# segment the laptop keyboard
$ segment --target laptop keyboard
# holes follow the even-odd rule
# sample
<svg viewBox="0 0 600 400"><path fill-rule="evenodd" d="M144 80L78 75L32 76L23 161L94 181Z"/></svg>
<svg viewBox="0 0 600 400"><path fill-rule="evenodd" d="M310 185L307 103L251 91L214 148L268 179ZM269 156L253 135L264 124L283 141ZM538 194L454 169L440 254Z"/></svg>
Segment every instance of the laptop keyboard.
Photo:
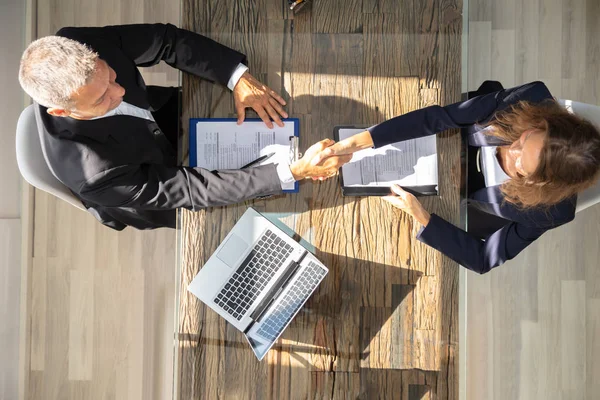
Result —
<svg viewBox="0 0 600 400"><path fill-rule="evenodd" d="M292 253L293 247L285 242L270 230L267 230L259 240L241 265L231 277L214 299L214 302L229 314L238 320L240 320L258 296L281 267L286 258Z"/></svg>
<svg viewBox="0 0 600 400"><path fill-rule="evenodd" d="M318 285L326 273L326 271L315 263L311 261L291 287L277 305L275 309L263 322L258 330L258 334L271 341L275 340L280 333L287 325L298 310L307 298Z"/></svg>

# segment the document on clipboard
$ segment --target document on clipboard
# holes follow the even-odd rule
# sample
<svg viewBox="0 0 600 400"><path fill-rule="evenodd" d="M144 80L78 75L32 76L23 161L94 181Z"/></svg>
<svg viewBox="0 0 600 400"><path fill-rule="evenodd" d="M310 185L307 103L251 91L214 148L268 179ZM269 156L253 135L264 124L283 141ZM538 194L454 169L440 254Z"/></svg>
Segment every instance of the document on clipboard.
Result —
<svg viewBox="0 0 600 400"><path fill-rule="evenodd" d="M408 140L388 145L375 149L365 149L354 153L350 162L342 166L340 173L343 196L381 196L390 194L391 184L398 184L408 191L418 196L437 195L438 176L436 135ZM334 131L334 139L338 141L343 140L357 133L363 132L366 128L354 126L335 126Z"/></svg>
<svg viewBox="0 0 600 400"><path fill-rule="evenodd" d="M237 118L191 118L189 122L189 162L191 167L199 167L211 170L238 169L264 155L276 153L260 164L283 163L290 164L298 159L299 119L295 118L283 119L285 127L280 127L274 124L274 128L270 129L259 119L246 119L241 125L237 125ZM292 182L283 186L283 192L298 192L299 187L297 182Z"/></svg>

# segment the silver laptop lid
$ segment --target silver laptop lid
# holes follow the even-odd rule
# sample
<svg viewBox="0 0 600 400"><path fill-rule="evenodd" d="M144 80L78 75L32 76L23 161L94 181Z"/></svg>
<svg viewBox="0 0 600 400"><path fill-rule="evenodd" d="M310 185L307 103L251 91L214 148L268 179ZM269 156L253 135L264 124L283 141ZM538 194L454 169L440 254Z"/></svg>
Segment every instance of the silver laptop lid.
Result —
<svg viewBox="0 0 600 400"><path fill-rule="evenodd" d="M253 209L249 208L243 215L189 285L188 290L238 329L244 331L252 323L251 314L292 260L299 260L305 252L304 248ZM261 270L259 275L255 269L247 270L250 262L260 264L262 268L267 264L276 265L268 271ZM266 250L261 250L259 245L265 237ZM241 270L246 271L244 275L237 273ZM277 262L277 256L284 261ZM255 279L259 276L265 279ZM273 245L276 240L278 246ZM252 291L245 289L252 288Z"/></svg>
<svg viewBox="0 0 600 400"><path fill-rule="evenodd" d="M296 242L280 229L252 208L248 209L188 286L188 290L238 329L244 333L258 359L261 361L328 272L327 268L302 246ZM231 284L247 279L248 275L242 276L238 272L242 270L248 272L249 261L256 257L256 248L266 236L270 238L265 244L274 247L283 244L292 248L290 255L276 272L272 274L268 282L261 287L261 292L244 311L242 316L235 314L229 306L239 307L241 296ZM224 293L231 295L233 290L234 297L220 298ZM260 253L265 254L272 250L270 248Z"/></svg>

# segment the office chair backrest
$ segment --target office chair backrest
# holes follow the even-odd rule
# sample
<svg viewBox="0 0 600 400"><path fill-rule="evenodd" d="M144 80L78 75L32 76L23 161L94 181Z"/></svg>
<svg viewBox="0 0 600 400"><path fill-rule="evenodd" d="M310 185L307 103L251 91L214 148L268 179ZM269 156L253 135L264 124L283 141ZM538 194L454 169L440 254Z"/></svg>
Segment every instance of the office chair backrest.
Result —
<svg viewBox="0 0 600 400"><path fill-rule="evenodd" d="M58 180L51 171L47 163L42 149L39 131L36 122L34 110L34 105L29 105L21 114L17 123L16 142L16 152L18 167L23 177L28 183L37 188L64 200L81 210L86 211L82 203L71 193L69 189Z"/></svg>
<svg viewBox="0 0 600 400"><path fill-rule="evenodd" d="M600 107L598 106L567 100L561 99L557 101L572 113L580 116L588 120L600 130ZM600 202L600 181L592 187L578 195L576 211L577 213L587 208Z"/></svg>

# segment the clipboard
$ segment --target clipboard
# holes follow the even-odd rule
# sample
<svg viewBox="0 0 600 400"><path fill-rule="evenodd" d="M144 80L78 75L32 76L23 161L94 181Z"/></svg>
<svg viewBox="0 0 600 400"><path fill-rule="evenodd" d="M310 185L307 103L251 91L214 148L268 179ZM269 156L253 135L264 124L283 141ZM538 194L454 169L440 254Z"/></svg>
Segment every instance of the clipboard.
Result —
<svg viewBox="0 0 600 400"><path fill-rule="evenodd" d="M391 186L345 186L344 183L342 168L340 168L338 176L343 196L348 197L386 196L391 194ZM437 196L438 194L437 185L422 185L420 186L401 186L404 190L416 196ZM340 142L340 136L339 131L342 129L359 129L366 130L370 126L362 125L342 125L334 127L333 137L336 142Z"/></svg>
<svg viewBox="0 0 600 400"><path fill-rule="evenodd" d="M237 123L237 118L189 118L189 165L192 167L198 167L198 136L197 127L199 122L220 123ZM298 160L300 156L299 149L299 118L286 118L281 121L294 124L293 130L288 137L289 145L289 150L286 159L290 164ZM244 123L239 127L243 129L244 124L248 122L259 122L266 132L269 129L260 118L246 118ZM284 193L299 193L299 184L296 180L293 185L293 189L283 189ZM224 168L227 169L236 169L242 167L241 166L234 168ZM275 125L275 130L278 128Z"/></svg>

